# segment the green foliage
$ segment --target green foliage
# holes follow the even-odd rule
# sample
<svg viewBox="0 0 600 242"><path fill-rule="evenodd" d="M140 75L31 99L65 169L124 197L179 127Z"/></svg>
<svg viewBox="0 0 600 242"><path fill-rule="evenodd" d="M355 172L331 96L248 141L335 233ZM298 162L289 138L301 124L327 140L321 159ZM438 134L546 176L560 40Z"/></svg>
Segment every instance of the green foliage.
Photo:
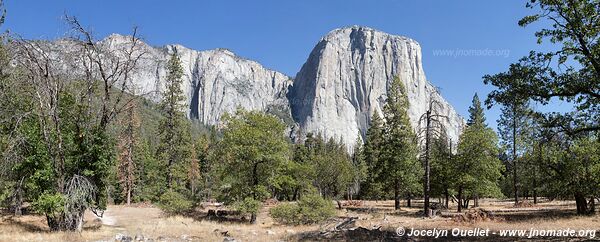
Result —
<svg viewBox="0 0 600 242"><path fill-rule="evenodd" d="M400 197L404 195L409 196L417 194L421 191L420 186L423 170L417 158L418 149L416 136L410 122L407 111L409 104L404 86L399 78L395 76L388 91L388 97L383 111L385 122L381 120L376 111L372 116L361 156L366 166L367 176L361 186L360 197L371 199L387 199L392 192L398 209Z"/></svg>
<svg viewBox="0 0 600 242"><path fill-rule="evenodd" d="M395 77L388 92L388 98L384 110L384 114L385 122L383 126L383 137L384 141L380 157L384 162L384 169L381 169L382 173L380 175L381 181L388 190L393 190L395 194L395 200L398 201L400 193L408 195L418 193L421 189L420 183L422 178L423 170L417 158L418 149L416 136L410 122L407 111L409 106L408 98L404 86L399 78Z"/></svg>
<svg viewBox="0 0 600 242"><path fill-rule="evenodd" d="M455 172L454 166L456 157L451 150L451 145L446 139L446 137L441 137L432 141L431 154L431 191L433 196L437 196L448 195L453 195Z"/></svg>
<svg viewBox="0 0 600 242"><path fill-rule="evenodd" d="M472 105L468 108L469 114L469 118L467 122L467 125L475 125L473 124L485 125L485 118L483 110L483 107L481 106L481 102L476 92L472 100Z"/></svg>
<svg viewBox="0 0 600 242"><path fill-rule="evenodd" d="M366 176L365 180L361 185L360 196L364 199L380 199L384 198L386 193L384 192L380 176L384 167L383 159L381 159L381 148L383 144L383 122L376 111L374 112L370 121L370 126L367 131L365 143L361 156L366 168Z"/></svg>
<svg viewBox="0 0 600 242"><path fill-rule="evenodd" d="M52 217L57 216L64 211L65 199L63 195L59 193L43 193L32 203L32 207L37 211L45 214Z"/></svg>
<svg viewBox="0 0 600 242"><path fill-rule="evenodd" d="M273 219L279 223L297 225L318 223L327 220L335 215L335 209L333 203L329 200L324 199L318 195L314 194L310 194L302 197L296 204L290 203L285 203L271 209L270 214Z"/></svg>
<svg viewBox="0 0 600 242"><path fill-rule="evenodd" d="M460 188L466 189L472 193L481 196L489 196L493 197L502 196L497 184L498 180L501 176L504 168L498 157L497 139L496 134L488 127L468 126L460 137L458 147L458 152L456 174L456 185Z"/></svg>
<svg viewBox="0 0 600 242"><path fill-rule="evenodd" d="M302 191L309 191L306 185L311 183L323 196L331 198L339 198L345 194L355 181L356 170L350 155L346 152L346 146L341 143L331 139L326 143L321 135L314 136L313 134L308 134L303 144L297 145L294 156L294 160L297 165L298 171L303 172L301 176L297 176L302 185Z"/></svg>
<svg viewBox="0 0 600 242"><path fill-rule="evenodd" d="M183 69L178 54L174 53L167 64L166 90L163 94L163 98L160 104L160 110L162 111L163 117L159 124L158 129L159 143L157 156L160 160L165 162L165 167L167 175L167 188L176 190L182 192L186 192L186 188L188 175L187 170L191 158L192 150L192 144L190 134L190 124L186 119L183 109L183 103L185 100L181 87L183 80Z"/></svg>
<svg viewBox="0 0 600 242"><path fill-rule="evenodd" d="M547 112L538 114L544 116L544 126L557 128L562 132L573 134L593 130L600 130L599 110L600 100L600 91L596 88L589 88L600 86L600 46L598 42L600 38L600 27L598 23L600 3L594 0L576 0L572 1L560 0L530 0L527 4L528 8L535 9L537 13L523 18L518 24L522 26L541 21L549 21L551 25L546 25L534 34L540 44L545 38L559 47L558 51L541 52L531 51L529 55L522 58L517 63L511 64L506 72L484 76L484 83L494 85L497 89L490 93L486 102L489 106L502 100L530 100L543 104L547 104L554 99L568 102L576 108L574 112L562 113Z"/></svg>
<svg viewBox="0 0 600 242"><path fill-rule="evenodd" d="M222 161L215 168L218 175L219 198L228 203L244 201L249 198L259 201L266 199L268 183L278 176L276 168L289 159L289 144L285 134L285 126L280 120L273 116L255 111L246 111L238 110L234 116L226 115L223 118L225 125L223 132L223 138L218 145L219 152L218 156Z"/></svg>
<svg viewBox="0 0 600 242"><path fill-rule="evenodd" d="M284 224L302 224L302 216L300 213L300 209L297 203L283 203L274 207L269 210L270 215L276 222Z"/></svg>
<svg viewBox="0 0 600 242"><path fill-rule="evenodd" d="M247 197L240 201L236 201L233 205L234 208L242 214L256 214L262 205L261 202L250 197Z"/></svg>
<svg viewBox="0 0 600 242"><path fill-rule="evenodd" d="M161 195L159 202L159 206L163 212L170 214L181 214L190 211L193 207L193 202L186 198L185 196L178 192L172 191L167 191Z"/></svg>

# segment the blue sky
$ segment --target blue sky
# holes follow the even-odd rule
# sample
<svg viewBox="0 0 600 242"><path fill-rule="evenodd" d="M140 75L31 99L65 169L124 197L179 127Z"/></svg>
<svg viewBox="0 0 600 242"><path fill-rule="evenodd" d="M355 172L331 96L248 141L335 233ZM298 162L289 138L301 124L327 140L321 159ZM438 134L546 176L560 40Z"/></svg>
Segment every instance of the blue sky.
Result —
<svg viewBox="0 0 600 242"><path fill-rule="evenodd" d="M90 27L99 38L112 33L128 34L133 26L137 26L145 41L154 46L176 43L198 50L218 48L227 48L239 55L259 62L269 68L294 76L300 68L319 39L332 29L352 25L368 26L388 33L406 36L418 41L422 46L424 68L427 78L435 85L441 88L442 94L463 116L467 116L468 107L475 91L484 99L491 88L482 84L481 76L506 70L508 65L533 50L540 50L533 33L541 26L535 25L524 28L517 26L517 20L533 11L525 8L525 1L431 1L427 0L415 1L381 0L377 1L339 0L305 0L301 1L263 0L250 1L246 0L167 1L147 0L90 0L86 1L66 0L4 0L8 13L4 28L27 38L53 39L63 36L66 30L62 17L65 13L78 17L83 24ZM489 125L495 127L499 112L498 107L486 112ZM461 54L451 54L459 50Z"/></svg>

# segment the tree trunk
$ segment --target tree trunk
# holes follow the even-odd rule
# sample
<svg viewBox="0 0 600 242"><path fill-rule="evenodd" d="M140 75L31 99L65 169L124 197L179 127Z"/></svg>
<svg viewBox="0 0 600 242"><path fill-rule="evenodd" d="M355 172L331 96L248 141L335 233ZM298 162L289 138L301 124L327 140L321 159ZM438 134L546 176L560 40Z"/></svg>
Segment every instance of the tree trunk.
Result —
<svg viewBox="0 0 600 242"><path fill-rule="evenodd" d="M21 216L22 214L22 206L23 202L22 195L22 185L24 178L25 177L22 177L17 185L15 189L14 199L13 203L14 209L14 215L17 216Z"/></svg>
<svg viewBox="0 0 600 242"><path fill-rule="evenodd" d="M447 188L446 188L444 193L445 195L445 206L447 210L449 207L449 192Z"/></svg>
<svg viewBox="0 0 600 242"><path fill-rule="evenodd" d="M430 103L430 108L426 113L426 126L425 153L425 163L424 186L424 207L423 205L424 216L429 217L429 208L430 178L430 174L429 153L430 141L431 109L431 105Z"/></svg>
<svg viewBox="0 0 600 242"><path fill-rule="evenodd" d="M251 215L250 222L252 224L256 224L257 217L256 213L252 213Z"/></svg>
<svg viewBox="0 0 600 242"><path fill-rule="evenodd" d="M412 207L411 202L412 199L411 194L408 194L407 199L407 207L411 208Z"/></svg>
<svg viewBox="0 0 600 242"><path fill-rule="evenodd" d="M84 211L81 211L75 219L74 224L75 222L74 227L75 231L79 232L80 233L82 232L83 228Z"/></svg>
<svg viewBox="0 0 600 242"><path fill-rule="evenodd" d="M587 201L584 195L580 193L577 193L574 195L575 197L577 209L577 213L578 215L582 215L587 214L588 210L587 205Z"/></svg>
<svg viewBox="0 0 600 242"><path fill-rule="evenodd" d="M458 207L457 212L462 212L462 198L463 188L461 187L459 187L458 192L457 202L458 206L456 207Z"/></svg>
<svg viewBox="0 0 600 242"><path fill-rule="evenodd" d="M342 208L342 204L340 200L336 200L337 206L338 204L338 209L341 210Z"/></svg>
<svg viewBox="0 0 600 242"><path fill-rule="evenodd" d="M394 206L395 210L401 209L400 208L400 191L399 182L397 181L395 181L394 188Z"/></svg>
<svg viewBox="0 0 600 242"><path fill-rule="evenodd" d="M128 206L131 205L131 188L128 188L127 195L127 204Z"/></svg>
<svg viewBox="0 0 600 242"><path fill-rule="evenodd" d="M518 183L517 176L517 163L516 138L516 128L517 130L516 123L516 115L515 107L513 107L513 125L512 129L513 137L512 143L513 147L512 151L513 165L513 180L514 198L514 202L516 206L518 203L518 194L517 181Z"/></svg>

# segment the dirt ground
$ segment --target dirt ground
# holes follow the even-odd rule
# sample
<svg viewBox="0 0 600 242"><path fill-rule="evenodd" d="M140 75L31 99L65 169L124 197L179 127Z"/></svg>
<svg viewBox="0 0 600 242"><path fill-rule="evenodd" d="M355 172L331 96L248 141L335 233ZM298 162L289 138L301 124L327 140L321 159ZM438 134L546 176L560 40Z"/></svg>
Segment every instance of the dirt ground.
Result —
<svg viewBox="0 0 600 242"><path fill-rule="evenodd" d="M457 214L455 206L445 210L433 218L425 219L420 216L421 201L413 201L413 208L407 208L403 202L403 208L398 211L393 211L393 201L364 201L355 206L350 206L338 211L338 218L318 225L302 226L287 226L276 223L268 216L268 211L273 205L264 206L259 215L257 224L249 224L245 221L239 220L239 216L227 216L218 220L208 219L206 215L209 208L201 209L187 216L166 216L157 208L144 204L128 206L110 206L101 219L90 213L86 213L86 221L83 232L49 232L44 216L26 215L18 217L3 214L0 219L0 241L126 241L130 240L149 241L312 241L318 240L325 241L345 240L362 241L429 241L431 237L423 237L397 236L396 228L403 227L407 232L411 229L434 229L443 230L480 228L495 231L514 229L528 230L533 229L555 230L562 229L585 230L600 230L600 215L588 216L576 216L574 201L543 201L535 205L531 204L516 209L510 200L482 200L479 205L488 216L483 218ZM450 236L440 239L445 241L498 240L506 241L527 240L520 237L502 237L497 236L463 238ZM592 239L588 236L567 238L561 237L536 237L544 241L554 240L558 241L569 240L575 241ZM352 220L348 228L334 228L342 222ZM600 231L594 239L600 237Z"/></svg>

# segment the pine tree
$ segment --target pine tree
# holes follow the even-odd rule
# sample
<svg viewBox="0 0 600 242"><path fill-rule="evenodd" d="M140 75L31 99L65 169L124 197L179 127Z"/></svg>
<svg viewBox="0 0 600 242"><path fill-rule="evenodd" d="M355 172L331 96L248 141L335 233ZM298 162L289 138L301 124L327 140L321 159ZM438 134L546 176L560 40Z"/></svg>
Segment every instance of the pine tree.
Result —
<svg viewBox="0 0 600 242"><path fill-rule="evenodd" d="M497 181L502 176L503 167L498 157L499 152L497 146L498 139L494 131L483 123L485 119L482 112L471 112L469 119L473 121L463 132L459 138L458 151L458 157L455 159L456 163L452 169L455 171L455 182L458 192L458 211L460 211L468 206L468 198L462 198L467 191L476 196L482 195L493 196L501 193L497 185ZM470 110L477 110L481 109L481 105L475 97Z"/></svg>
<svg viewBox="0 0 600 242"><path fill-rule="evenodd" d="M477 93L476 92L472 99L472 104L469 108L468 110L469 114L469 118L467 122L467 125L471 126L472 125L485 125L485 121L484 111Z"/></svg>
<svg viewBox="0 0 600 242"><path fill-rule="evenodd" d="M380 177L380 181L385 183L386 188L393 191L395 203L395 209L400 209L400 197L402 192L406 193L410 198L413 192L419 189L419 182L422 177L422 168L419 163L417 157L417 139L414 130L411 126L407 111L409 106L408 100L404 86L399 78L395 77L391 83L386 104L384 107L384 114L385 122L383 126L384 136L383 151L381 155L385 164Z"/></svg>
<svg viewBox="0 0 600 242"><path fill-rule="evenodd" d="M182 179L186 177L185 170L185 165L190 157L191 147L189 132L189 125L183 112L183 103L185 100L181 87L183 80L183 70L180 59L177 53L173 53L167 64L166 91L163 94L163 99L160 104L160 108L164 116L159 125L159 129L160 145L158 151L158 156L166 162L165 166L167 178L167 182L166 186L170 190L176 186L175 182L178 180L180 184Z"/></svg>
<svg viewBox="0 0 600 242"><path fill-rule="evenodd" d="M501 115L498 121L498 132L501 138L501 144L511 153L511 162L514 200L515 206L518 202L518 198L520 185L519 182L520 156L526 148L526 140L527 140L531 130L530 123L531 120L529 116L530 110L527 103L516 99L516 98L509 102L505 102L501 110Z"/></svg>
<svg viewBox="0 0 600 242"><path fill-rule="evenodd" d="M367 132L364 147L363 147L361 156L366 168L366 176L365 180L361 185L360 193L362 199L380 199L384 198L384 194L381 183L379 183L379 177L384 167L383 160L381 157L383 141L383 122L376 110L372 116L370 122L370 126Z"/></svg>

